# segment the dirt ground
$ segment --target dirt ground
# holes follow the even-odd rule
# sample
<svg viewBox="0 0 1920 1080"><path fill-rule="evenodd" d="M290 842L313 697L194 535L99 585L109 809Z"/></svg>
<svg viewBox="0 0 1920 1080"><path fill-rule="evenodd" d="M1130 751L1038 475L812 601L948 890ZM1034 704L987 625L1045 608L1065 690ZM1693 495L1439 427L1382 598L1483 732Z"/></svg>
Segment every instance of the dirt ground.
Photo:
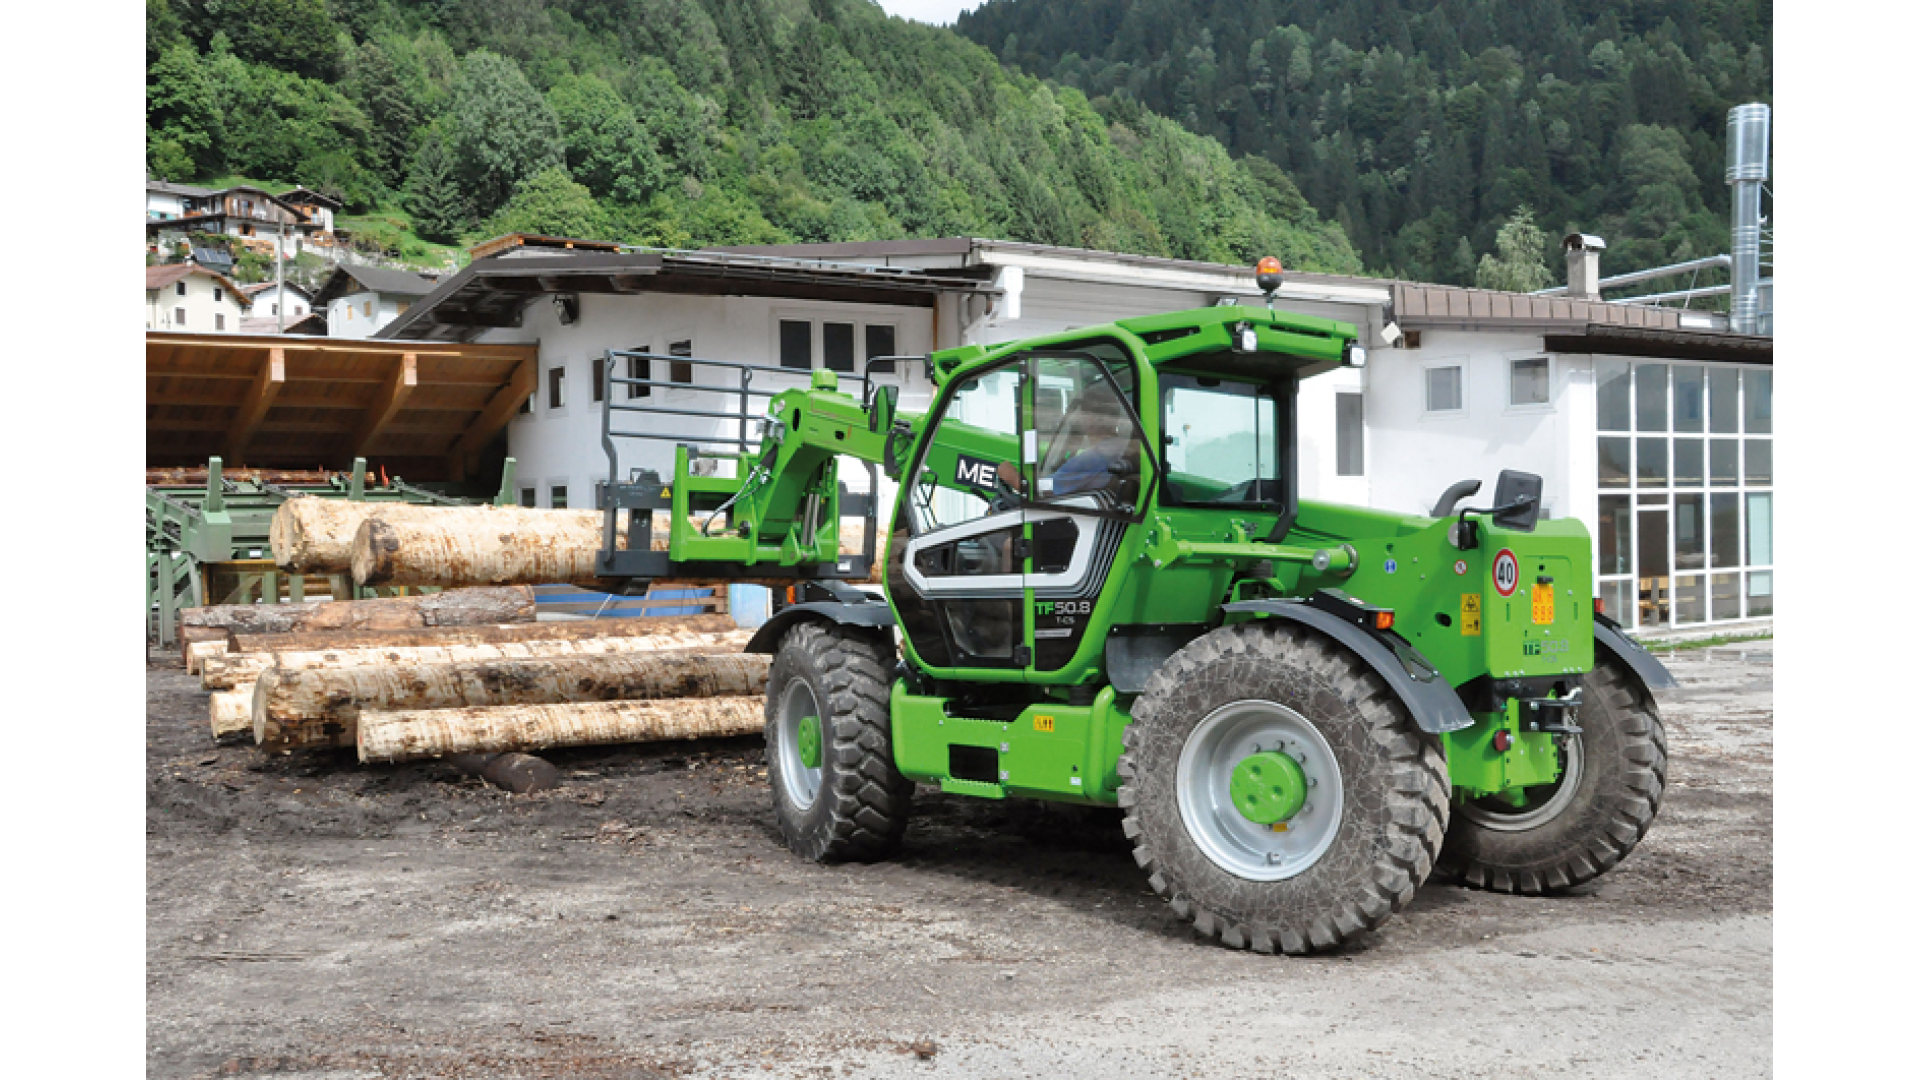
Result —
<svg viewBox="0 0 1920 1080"><path fill-rule="evenodd" d="M1266 957L1200 944L1149 891L1114 826L1034 803L984 803L921 789L902 855L881 866L819 867L790 857L773 830L759 739L549 753L566 780L555 792L514 797L438 764L362 768L347 751L273 757L208 739L206 695L167 654L151 654L148 675L147 1018L149 1074L164 1077L886 1077L1756 1077L1772 1072L1772 643L1764 642L1675 653L1666 658L1683 687L1661 695L1671 758L1667 799L1652 833L1620 867L1572 897L1523 900L1429 880L1409 909L1354 947L1309 959Z"/></svg>

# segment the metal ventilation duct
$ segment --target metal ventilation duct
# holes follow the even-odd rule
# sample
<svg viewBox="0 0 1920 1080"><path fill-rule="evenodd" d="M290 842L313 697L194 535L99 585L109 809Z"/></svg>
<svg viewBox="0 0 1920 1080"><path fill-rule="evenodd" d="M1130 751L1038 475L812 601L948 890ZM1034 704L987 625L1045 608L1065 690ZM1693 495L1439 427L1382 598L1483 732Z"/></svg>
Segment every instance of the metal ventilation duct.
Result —
<svg viewBox="0 0 1920 1080"><path fill-rule="evenodd" d="M1741 333L1760 333L1760 297L1761 199L1763 185L1769 175L1770 106L1762 104L1749 104L1733 107L1728 113L1726 182L1732 187L1731 274L1732 293L1730 319L1731 330Z"/></svg>

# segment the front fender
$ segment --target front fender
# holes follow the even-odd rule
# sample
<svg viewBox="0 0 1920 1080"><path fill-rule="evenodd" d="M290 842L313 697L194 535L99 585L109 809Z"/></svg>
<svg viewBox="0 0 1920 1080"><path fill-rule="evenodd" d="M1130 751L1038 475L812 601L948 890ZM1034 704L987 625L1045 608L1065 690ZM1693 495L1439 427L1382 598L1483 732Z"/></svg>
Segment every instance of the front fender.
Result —
<svg viewBox="0 0 1920 1080"><path fill-rule="evenodd" d="M777 651L779 643L790 628L804 621L814 620L874 629L891 628L895 622L891 608L883 602L848 603L844 602L809 602L786 607L763 624L744 647L742 652L771 654Z"/></svg>
<svg viewBox="0 0 1920 1080"><path fill-rule="evenodd" d="M1385 639L1340 618L1299 601L1254 600L1223 605L1226 612L1245 612L1303 624L1336 639L1381 676L1409 711L1422 731L1437 734L1468 728L1475 723L1458 694L1436 668L1410 644L1397 637Z"/></svg>

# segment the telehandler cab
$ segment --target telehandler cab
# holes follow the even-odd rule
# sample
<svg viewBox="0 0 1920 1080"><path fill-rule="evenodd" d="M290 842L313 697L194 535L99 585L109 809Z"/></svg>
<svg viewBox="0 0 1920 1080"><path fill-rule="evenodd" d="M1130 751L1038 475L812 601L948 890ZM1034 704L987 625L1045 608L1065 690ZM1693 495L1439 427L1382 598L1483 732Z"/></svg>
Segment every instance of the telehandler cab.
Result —
<svg viewBox="0 0 1920 1080"><path fill-rule="evenodd" d="M1258 275L1269 304L1180 311L1001 345L944 350L923 360L936 392L924 416L899 412L896 388L865 383L857 399L821 370L804 389L754 390L750 365L720 364L738 378L738 452L715 453L681 442L670 483L646 473L621 484L617 437L686 438L618 429L620 412L719 414L666 408L622 394L628 353L608 353L606 443L612 470L601 572L612 580L729 579L791 584L791 597L746 648L774 655L766 698L766 743L776 822L792 851L816 861L883 859L901 842L916 783L975 798L1031 798L1121 809L1123 829L1153 889L1202 934L1231 946L1296 954L1331 947L1387 922L1438 865L1475 887L1533 895L1579 886L1619 863L1652 825L1667 772L1663 731L1651 690L1675 685L1662 666L1595 609L1589 534L1577 520L1539 520L1540 478L1503 471L1489 506L1462 506L1479 483L1456 484L1425 517L1299 499L1295 397L1301 379L1364 360L1353 325L1272 309L1280 268L1264 259ZM844 491L836 470L843 455L867 463L867 493ZM839 550L842 514L867 521L862 551ZM672 510L666 551L650 551L652 510ZM899 482L894 506L879 507L878 465ZM618 514L630 514L628 546L613 544ZM851 586L878 571L885 598ZM747 420L765 424L756 449Z"/></svg>

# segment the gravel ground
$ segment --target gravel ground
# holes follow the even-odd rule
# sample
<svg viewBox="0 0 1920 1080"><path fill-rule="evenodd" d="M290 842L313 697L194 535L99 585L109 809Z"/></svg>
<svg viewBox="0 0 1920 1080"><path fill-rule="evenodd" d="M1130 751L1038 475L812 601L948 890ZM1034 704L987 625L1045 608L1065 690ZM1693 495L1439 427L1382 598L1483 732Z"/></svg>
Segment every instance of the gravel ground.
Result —
<svg viewBox="0 0 1920 1080"><path fill-rule="evenodd" d="M773 828L758 738L550 753L565 781L555 792L513 797L438 764L362 768L348 752L273 756L207 739L206 696L169 655L153 652L148 665L147 1056L151 1076L394 1077L1259 1077L1769 1076L1772 1038L1772 643L1763 642L1674 653L1666 659L1683 686L1660 697L1671 753L1668 796L1652 833L1618 869L1572 896L1534 900L1478 893L1435 879L1383 930L1338 953L1304 959L1257 956L1199 943L1149 891L1111 820L1039 804L978 802L921 789L902 855L880 866L819 867L789 857Z"/></svg>

